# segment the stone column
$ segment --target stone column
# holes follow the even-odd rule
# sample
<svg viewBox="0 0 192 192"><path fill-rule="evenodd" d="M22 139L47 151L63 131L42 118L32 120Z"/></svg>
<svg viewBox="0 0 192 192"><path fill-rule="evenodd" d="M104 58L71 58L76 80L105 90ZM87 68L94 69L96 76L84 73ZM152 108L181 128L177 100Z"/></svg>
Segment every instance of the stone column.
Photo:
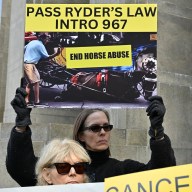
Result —
<svg viewBox="0 0 192 192"><path fill-rule="evenodd" d="M20 78L22 77L23 69L23 58L24 36L24 24L25 4L25 0L16 1L11 1L9 0L8 2L10 2L9 9L8 11L10 15L10 23L5 32L4 30L4 36L9 36L6 38L9 38L7 52L8 50L8 57L6 65L7 63L7 78L5 78L6 84L6 89L3 90L6 91L5 101L4 122L10 122L14 120L15 114L10 105L10 102L14 95L16 87L20 86ZM7 2L7 0L3 1L7 3Z"/></svg>
<svg viewBox="0 0 192 192"><path fill-rule="evenodd" d="M1 5L0 6L2 6L1 15L0 34L0 122L2 122L5 103L6 81L7 69L8 50L9 42L9 32L10 14L10 7L11 1L9 0L3 0Z"/></svg>

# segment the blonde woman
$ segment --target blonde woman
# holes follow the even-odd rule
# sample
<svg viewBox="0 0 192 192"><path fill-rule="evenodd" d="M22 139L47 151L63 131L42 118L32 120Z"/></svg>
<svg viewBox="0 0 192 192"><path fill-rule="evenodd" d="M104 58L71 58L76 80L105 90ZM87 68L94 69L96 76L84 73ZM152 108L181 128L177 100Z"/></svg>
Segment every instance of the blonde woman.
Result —
<svg viewBox="0 0 192 192"><path fill-rule="evenodd" d="M79 145L76 141L69 139L59 140L61 139L55 139L51 141L42 149L40 156L40 157L36 165L37 185L45 185L68 184L72 184L85 183L89 181L88 177L86 174L86 170L87 166L91 161L89 156L83 147Z"/></svg>

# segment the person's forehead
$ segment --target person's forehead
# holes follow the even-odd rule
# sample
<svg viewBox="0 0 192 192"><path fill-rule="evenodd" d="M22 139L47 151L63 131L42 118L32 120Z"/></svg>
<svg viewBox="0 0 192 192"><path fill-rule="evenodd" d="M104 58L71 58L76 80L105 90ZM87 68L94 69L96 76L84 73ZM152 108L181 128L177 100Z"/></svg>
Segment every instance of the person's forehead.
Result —
<svg viewBox="0 0 192 192"><path fill-rule="evenodd" d="M82 162L82 159L80 157L79 158L77 154L71 153L63 159L63 161L68 163L72 164L80 162Z"/></svg>
<svg viewBox="0 0 192 192"><path fill-rule="evenodd" d="M105 122L108 122L108 119L106 115L103 111L96 111L94 112L87 117L85 121L85 124L88 125L95 123L99 123L98 124Z"/></svg>

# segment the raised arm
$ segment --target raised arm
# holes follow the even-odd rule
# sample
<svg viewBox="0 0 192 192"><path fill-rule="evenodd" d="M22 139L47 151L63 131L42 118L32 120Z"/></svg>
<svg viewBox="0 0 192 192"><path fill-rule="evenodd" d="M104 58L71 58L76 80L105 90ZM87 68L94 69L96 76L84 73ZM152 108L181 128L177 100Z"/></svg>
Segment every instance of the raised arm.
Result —
<svg viewBox="0 0 192 192"><path fill-rule="evenodd" d="M147 109L146 110L148 116L149 116L151 127L150 125L149 134L151 138L150 141L150 146L152 151L150 165L151 163L151 168L160 168L165 167L172 166L176 165L176 161L175 159L174 152L171 146L171 142L169 138L164 132L163 121L166 110L165 106L164 105L162 97L158 96L153 96L149 98L150 103Z"/></svg>
<svg viewBox="0 0 192 192"><path fill-rule="evenodd" d="M163 120L165 113L166 109L164 105L163 100L160 96L153 96L149 98L149 100L150 104L146 110L148 117L149 115L150 123L149 134L151 138L150 139L151 157L148 163L147 164L132 160L128 159L126 160L121 164L119 164L118 171L120 174L124 174L137 172L154 169L163 168L176 165L176 161L169 137L164 133ZM123 171L120 170L122 169Z"/></svg>
<svg viewBox="0 0 192 192"><path fill-rule="evenodd" d="M31 131L29 127L31 123L30 116L31 109L27 108L26 101L25 103L25 98L27 94L24 88L19 88L16 90L16 94L14 98L11 102L11 104L17 114L15 122L15 125L12 130L10 136L8 143L7 149L6 164L7 170L10 175L19 185L24 186L33 186L36 184L35 171L35 166L37 159L34 154L31 137Z"/></svg>

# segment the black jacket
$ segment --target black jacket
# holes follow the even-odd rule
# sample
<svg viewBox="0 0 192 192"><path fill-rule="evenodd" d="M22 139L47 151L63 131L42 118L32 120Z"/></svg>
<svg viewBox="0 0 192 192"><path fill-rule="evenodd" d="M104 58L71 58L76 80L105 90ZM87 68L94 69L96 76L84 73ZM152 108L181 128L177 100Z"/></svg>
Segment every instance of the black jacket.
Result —
<svg viewBox="0 0 192 192"><path fill-rule="evenodd" d="M88 151L89 154L92 160L92 164L88 167L88 171L87 173L90 178L91 182L104 182L104 179L110 177L115 176L147 170L165 167L172 166L176 165L173 149L172 149L170 140L166 134L164 140L156 141L152 139L150 141L150 146L152 151L151 160L146 164L140 163L140 162L128 159L123 161L120 161L116 159L110 158L107 151L100 152L96 152ZM7 151L6 164L7 170L11 176L19 185L24 186L32 186L36 185L35 166L38 159L34 154L31 138L31 131L29 127L25 133L19 133L13 128L8 144Z"/></svg>

